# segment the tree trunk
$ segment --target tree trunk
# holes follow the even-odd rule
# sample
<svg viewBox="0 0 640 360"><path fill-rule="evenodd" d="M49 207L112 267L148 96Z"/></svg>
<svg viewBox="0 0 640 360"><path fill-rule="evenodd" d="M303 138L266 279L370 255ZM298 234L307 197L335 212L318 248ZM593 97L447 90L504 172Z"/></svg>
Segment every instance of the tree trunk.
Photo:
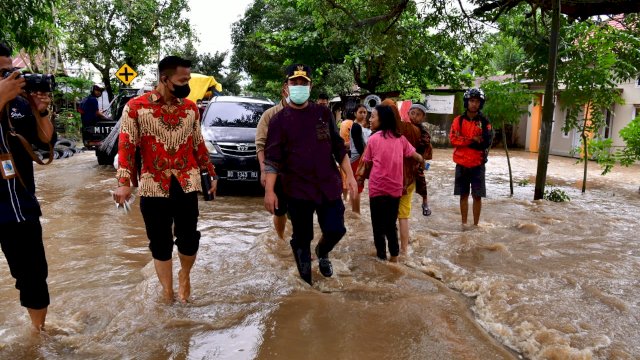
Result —
<svg viewBox="0 0 640 360"><path fill-rule="evenodd" d="M582 193L585 193L586 191L587 172L588 166L588 142L587 144L588 139L585 132L584 128L581 136L582 138L583 148L584 158L583 156L584 162L583 180L582 189Z"/></svg>
<svg viewBox="0 0 640 360"><path fill-rule="evenodd" d="M110 104L113 100L114 96L113 89L111 85L110 78L109 69L105 67L105 71L101 72L102 78L103 84L104 82L105 90L107 91L108 97Z"/></svg>
<svg viewBox="0 0 640 360"><path fill-rule="evenodd" d="M557 58L560 24L560 4L561 0L553 0L552 19L552 25L550 39L548 68L545 87L544 106L542 121L540 142L536 178L536 183L534 195L534 201L543 198L547 172L554 108L554 103L556 72Z"/></svg>
<svg viewBox="0 0 640 360"><path fill-rule="evenodd" d="M512 169L510 161L510 157L508 148L507 144L507 140L506 135L505 128L503 125L502 134L502 140L507 159L509 174L510 192L510 196L512 197L514 193L513 180L512 173Z"/></svg>

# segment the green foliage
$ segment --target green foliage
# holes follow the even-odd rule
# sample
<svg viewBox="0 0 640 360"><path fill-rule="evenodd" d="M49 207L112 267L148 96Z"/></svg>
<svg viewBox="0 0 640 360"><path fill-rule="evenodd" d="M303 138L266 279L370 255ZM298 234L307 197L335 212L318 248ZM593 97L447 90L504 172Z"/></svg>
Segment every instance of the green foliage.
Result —
<svg viewBox="0 0 640 360"><path fill-rule="evenodd" d="M81 121L80 114L76 109L76 102L88 95L93 83L87 76L80 76L78 77L56 77L57 87L53 94L56 104L60 105L60 110L56 115L55 121L58 127L62 127L65 131L61 135L69 139L76 140L81 140Z"/></svg>
<svg viewBox="0 0 640 360"><path fill-rule="evenodd" d="M65 101L66 103L73 102L84 97L89 94L93 83L87 76L81 76L77 77L56 77L57 88L54 92L54 98Z"/></svg>
<svg viewBox="0 0 640 360"><path fill-rule="evenodd" d="M550 201L557 202L566 202L571 200L569 196L567 195L565 191L562 190L557 188L553 188L551 189L545 189L543 197L543 199Z"/></svg>
<svg viewBox="0 0 640 360"><path fill-rule="evenodd" d="M517 185L521 187L525 187L530 184L530 181L527 179L523 179L519 181L518 181Z"/></svg>
<svg viewBox="0 0 640 360"><path fill-rule="evenodd" d="M222 86L222 95L239 95L242 91L239 83L242 79L241 74L237 71L229 69L224 63L228 54L227 52L221 52L198 54L190 39L183 48L176 47L170 50L170 54L182 56L192 61L192 72L198 73L214 77Z"/></svg>
<svg viewBox="0 0 640 360"><path fill-rule="evenodd" d="M640 115L633 120L624 128L619 133L626 145L625 149L620 150L617 155L622 165L627 166L631 165L636 161L640 161Z"/></svg>
<svg viewBox="0 0 640 360"><path fill-rule="evenodd" d="M55 121L64 128L64 132L60 135L66 138L74 141L78 141L82 139L81 130L82 124L80 114L74 109L65 109L58 113L56 117Z"/></svg>
<svg viewBox="0 0 640 360"><path fill-rule="evenodd" d="M161 48L161 43L173 43L191 36L191 29L185 15L189 9L187 0L169 0L161 2L153 0L98 0L89 2L81 0L61 0L65 3L60 9L60 27L65 30L64 40L69 60L89 62L100 72L110 98L113 99L113 90L110 83L113 74L122 64L127 63L138 71L140 66L156 62Z"/></svg>
<svg viewBox="0 0 640 360"><path fill-rule="evenodd" d="M516 124L520 121L522 116L528 113L528 105L532 99L532 94L521 84L513 81L501 83L494 81L484 81L481 86L485 93L486 97L486 101L483 112L490 120L494 128L503 128L508 124Z"/></svg>
<svg viewBox="0 0 640 360"><path fill-rule="evenodd" d="M429 0L423 3L431 5L421 10L414 1L377 0L256 0L245 13L244 17L233 25L232 40L234 47L232 66L249 74L252 81L258 84L282 81L283 69L286 65L296 62L306 63L314 69L314 83L317 89L336 89L342 95L351 93L354 84L369 92L396 90L404 91L409 88L427 88L437 84L459 86L470 82L470 74L462 74L467 64L464 57L467 36L461 35L462 29L469 30L467 24L455 9L447 9L440 0ZM330 76L337 71L339 76Z"/></svg>
<svg viewBox="0 0 640 360"><path fill-rule="evenodd" d="M476 74L480 76L490 76L507 74L519 78L524 76L523 64L526 64L527 56L518 39L504 32L498 32L487 37L486 41L482 45L482 46L472 57Z"/></svg>
<svg viewBox="0 0 640 360"><path fill-rule="evenodd" d="M54 8L62 2L58 0L4 0L0 2L0 13L2 17L0 21L0 41L6 42L17 51L24 48L27 52L31 53L36 50L45 48L55 37L58 33L55 26Z"/></svg>
<svg viewBox="0 0 640 360"><path fill-rule="evenodd" d="M410 100L414 102L421 102L423 101L423 97L421 89L416 87L411 87L413 88L406 88L404 92L400 94L400 99L403 100Z"/></svg>
<svg viewBox="0 0 640 360"><path fill-rule="evenodd" d="M607 139L595 138L588 142L588 153L590 154L592 159L595 159L602 169L601 175L605 175L609 173L613 168L616 163L616 158L615 154L612 150L612 139Z"/></svg>

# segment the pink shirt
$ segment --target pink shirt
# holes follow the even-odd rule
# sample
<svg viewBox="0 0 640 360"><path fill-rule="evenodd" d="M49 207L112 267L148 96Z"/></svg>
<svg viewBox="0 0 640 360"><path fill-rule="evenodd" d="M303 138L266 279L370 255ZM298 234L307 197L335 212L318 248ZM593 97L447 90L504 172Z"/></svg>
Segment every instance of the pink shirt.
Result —
<svg viewBox="0 0 640 360"><path fill-rule="evenodd" d="M397 138L390 134L383 138L382 132L377 132L370 137L363 155L364 161L373 162L369 180L369 197L384 196L401 197L403 188L403 158L410 157L415 153L415 149L407 140L404 136Z"/></svg>

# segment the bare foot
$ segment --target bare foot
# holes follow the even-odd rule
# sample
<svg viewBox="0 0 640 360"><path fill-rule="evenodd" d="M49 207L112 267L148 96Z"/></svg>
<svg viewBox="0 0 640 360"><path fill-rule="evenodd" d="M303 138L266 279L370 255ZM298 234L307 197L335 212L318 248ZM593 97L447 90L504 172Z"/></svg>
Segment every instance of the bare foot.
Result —
<svg viewBox="0 0 640 360"><path fill-rule="evenodd" d="M398 256L390 256L389 261L389 262L393 263L397 263L398 261Z"/></svg>
<svg viewBox="0 0 640 360"><path fill-rule="evenodd" d="M179 282L179 288L178 292L179 294L179 298L182 303L187 303L190 295L190 278L188 273L183 270L180 270L178 274Z"/></svg>
<svg viewBox="0 0 640 360"><path fill-rule="evenodd" d="M169 305L170 304L172 304L175 300L173 290L166 291L168 290L163 290L162 293L162 302Z"/></svg>

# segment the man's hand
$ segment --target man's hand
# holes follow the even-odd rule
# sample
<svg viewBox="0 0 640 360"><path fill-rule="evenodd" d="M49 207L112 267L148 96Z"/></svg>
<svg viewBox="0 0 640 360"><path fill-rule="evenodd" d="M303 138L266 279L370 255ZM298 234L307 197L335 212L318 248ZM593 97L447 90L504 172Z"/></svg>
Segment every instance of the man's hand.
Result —
<svg viewBox="0 0 640 360"><path fill-rule="evenodd" d="M4 79L0 79L0 104L2 107L14 99L23 92L23 87L25 86L25 82L24 78L18 78L19 74L18 72L14 72Z"/></svg>
<svg viewBox="0 0 640 360"><path fill-rule="evenodd" d="M119 186L113 194L113 198L115 202L121 205L123 205L125 201L129 199L131 195L132 191L130 186ZM211 189L215 189L214 185Z"/></svg>
<svg viewBox="0 0 640 360"><path fill-rule="evenodd" d="M264 201L265 209L272 214L274 214L276 209L278 209L278 199L274 191L266 191Z"/></svg>
<svg viewBox="0 0 640 360"><path fill-rule="evenodd" d="M32 99L37 111L40 112L38 113L43 112L48 109L48 108L51 103L51 98L49 93L40 92L34 92L36 93L25 94Z"/></svg>
<svg viewBox="0 0 640 360"><path fill-rule="evenodd" d="M211 185L211 187L209 191L209 194L213 195L214 199L215 197L217 192L217 188L218 180L216 179L217 180L212 180Z"/></svg>
<svg viewBox="0 0 640 360"><path fill-rule="evenodd" d="M260 181L263 188L267 187L266 186L266 172L265 170L261 170Z"/></svg>

